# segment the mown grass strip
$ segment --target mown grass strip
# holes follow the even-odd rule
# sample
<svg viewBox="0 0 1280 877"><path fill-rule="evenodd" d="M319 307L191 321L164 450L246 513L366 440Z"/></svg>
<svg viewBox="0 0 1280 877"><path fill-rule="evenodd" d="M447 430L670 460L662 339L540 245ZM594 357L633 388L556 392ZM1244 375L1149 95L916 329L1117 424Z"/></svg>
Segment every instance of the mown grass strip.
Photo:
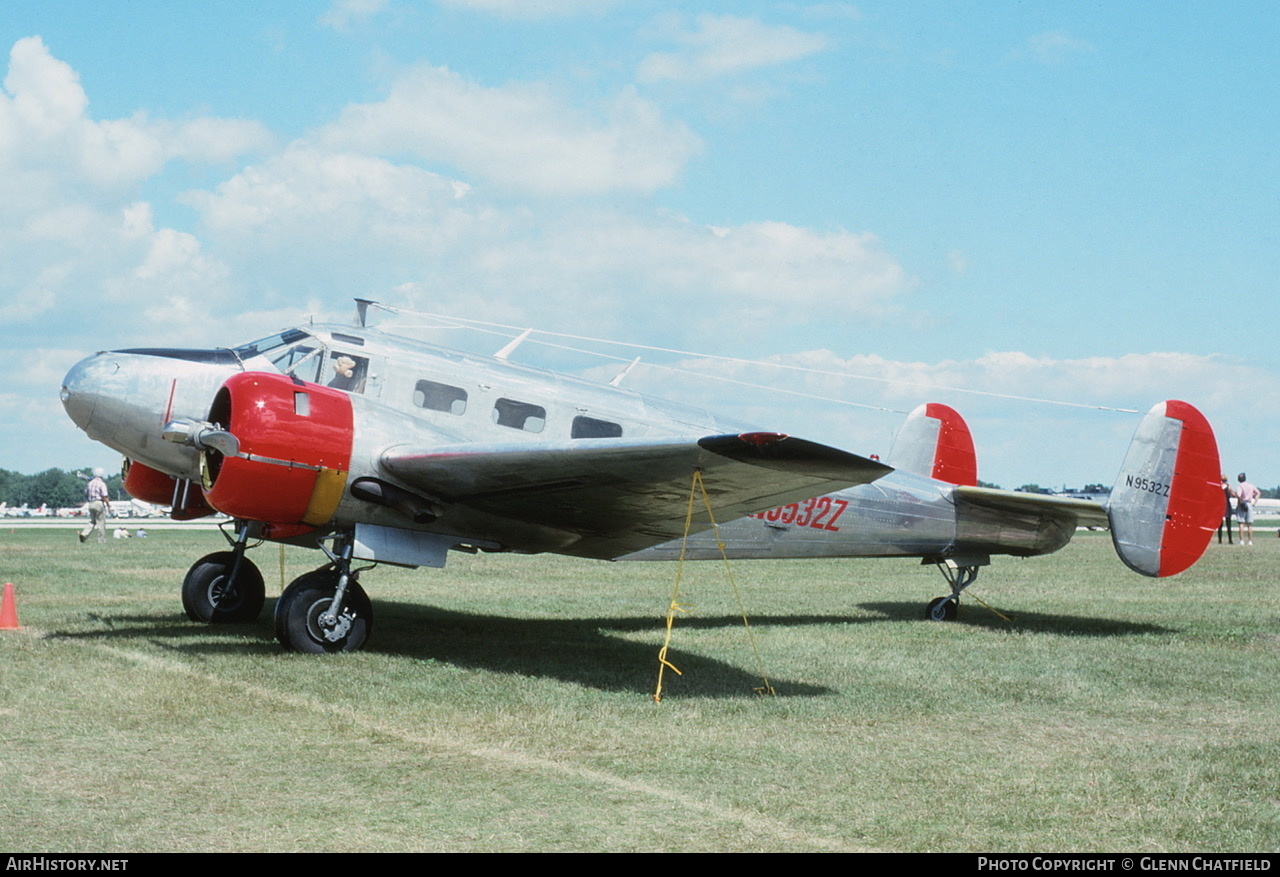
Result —
<svg viewBox="0 0 1280 877"><path fill-rule="evenodd" d="M462 556L441 572L375 569L364 576L378 616L370 651L325 660L279 652L267 616L251 626L207 628L186 621L176 587L194 557L223 547L217 534L156 533L150 539L83 549L66 530L0 534L0 580L15 580L24 630L0 635L1 845L34 850L739 850L1270 850L1280 846L1280 744L1276 735L1280 606L1274 581L1280 541L1259 539L1252 550L1213 546L1202 564L1175 580L1145 580L1121 569L1103 535L1084 534L1054 558L996 562L975 586L1012 624L969 602L955 625L919 622L925 600L943 591L937 574L907 562L830 561L734 564L778 698L756 698L754 662L716 565L693 565L685 593L695 612L680 624L674 646L683 671L660 706L650 700L672 567L660 564L609 565L550 557ZM253 555L278 594L280 550L268 545ZM317 564L315 554L286 550L286 579Z"/></svg>

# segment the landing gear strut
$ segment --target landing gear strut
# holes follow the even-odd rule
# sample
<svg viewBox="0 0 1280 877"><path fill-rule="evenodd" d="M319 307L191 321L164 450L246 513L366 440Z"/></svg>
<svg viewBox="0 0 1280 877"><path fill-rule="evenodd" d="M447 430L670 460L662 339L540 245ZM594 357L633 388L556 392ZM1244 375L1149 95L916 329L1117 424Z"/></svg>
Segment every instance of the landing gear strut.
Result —
<svg viewBox="0 0 1280 877"><path fill-rule="evenodd" d="M949 596L935 598L927 604L924 615L925 620L940 621L953 621L957 616L960 593L976 580L980 567L989 563L989 558L977 558L934 560L934 564L941 571L951 587L952 592Z"/></svg>
<svg viewBox="0 0 1280 877"><path fill-rule="evenodd" d="M244 556L248 539L248 521L238 521L231 551L217 552L202 557L189 568L182 585L182 598L185 611L191 620L201 623L238 623L252 621L258 617L264 605L265 593L263 578L255 564Z"/></svg>
<svg viewBox="0 0 1280 877"><path fill-rule="evenodd" d="M335 552L326 551L333 562L330 566L300 576L287 587L277 601L274 618L277 639L286 650L317 654L359 650L365 643L372 628L372 608L368 597L357 581L357 574L351 571L352 538L345 536L335 540Z"/></svg>

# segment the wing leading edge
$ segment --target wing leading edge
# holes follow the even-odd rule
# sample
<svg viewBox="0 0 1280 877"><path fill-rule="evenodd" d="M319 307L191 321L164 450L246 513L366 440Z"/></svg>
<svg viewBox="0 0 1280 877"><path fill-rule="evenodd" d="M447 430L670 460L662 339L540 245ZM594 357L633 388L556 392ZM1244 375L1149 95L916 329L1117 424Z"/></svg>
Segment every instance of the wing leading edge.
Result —
<svg viewBox="0 0 1280 877"><path fill-rule="evenodd" d="M766 508L873 481L894 470L882 463L813 442L774 433L639 440L606 438L547 443L513 443L416 448L405 444L386 449L379 460L388 472L443 503L494 517L495 535L500 537L503 519L555 528L575 536L559 552L608 560L682 535L693 471L700 468L716 520L725 521ZM695 503L694 529L710 526L702 502Z"/></svg>

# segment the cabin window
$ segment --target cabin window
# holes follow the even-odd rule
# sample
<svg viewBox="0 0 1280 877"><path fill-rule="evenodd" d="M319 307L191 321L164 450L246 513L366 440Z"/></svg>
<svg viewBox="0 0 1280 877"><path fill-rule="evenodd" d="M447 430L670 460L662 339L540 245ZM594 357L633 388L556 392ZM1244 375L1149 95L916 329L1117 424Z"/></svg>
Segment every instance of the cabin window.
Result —
<svg viewBox="0 0 1280 877"><path fill-rule="evenodd" d="M582 438L610 438L622 436L623 430L620 424L584 416L577 416L572 420L571 437L575 439Z"/></svg>
<svg viewBox="0 0 1280 877"><path fill-rule="evenodd" d="M498 425L535 433L540 433L544 429L546 420L546 411L543 407L515 400L503 398L496 400L493 411L493 419Z"/></svg>
<svg viewBox="0 0 1280 877"><path fill-rule="evenodd" d="M459 415L464 414L467 406L468 394L464 389L427 380L420 380L416 383L413 395L413 402L417 407Z"/></svg>

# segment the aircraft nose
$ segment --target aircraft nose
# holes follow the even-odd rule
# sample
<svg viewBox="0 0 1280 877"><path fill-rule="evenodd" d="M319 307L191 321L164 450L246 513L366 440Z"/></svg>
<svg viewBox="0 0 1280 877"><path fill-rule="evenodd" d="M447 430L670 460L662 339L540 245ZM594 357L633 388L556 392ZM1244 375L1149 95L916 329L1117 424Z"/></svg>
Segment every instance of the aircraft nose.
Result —
<svg viewBox="0 0 1280 877"><path fill-rule="evenodd" d="M110 360L106 353L98 353L84 359L74 365L63 379L60 394L61 400L68 415L78 427L87 431L92 420L94 410L100 398L105 377L109 374L114 374L118 369L118 365Z"/></svg>
<svg viewBox="0 0 1280 877"><path fill-rule="evenodd" d="M165 348L101 351L74 364L63 379L60 397L69 418L92 439L157 470L189 478L199 476L198 456L190 447L161 441L164 425L171 419L203 420L218 387L237 370L234 365L222 361L222 357L236 363L233 353L174 351Z"/></svg>

